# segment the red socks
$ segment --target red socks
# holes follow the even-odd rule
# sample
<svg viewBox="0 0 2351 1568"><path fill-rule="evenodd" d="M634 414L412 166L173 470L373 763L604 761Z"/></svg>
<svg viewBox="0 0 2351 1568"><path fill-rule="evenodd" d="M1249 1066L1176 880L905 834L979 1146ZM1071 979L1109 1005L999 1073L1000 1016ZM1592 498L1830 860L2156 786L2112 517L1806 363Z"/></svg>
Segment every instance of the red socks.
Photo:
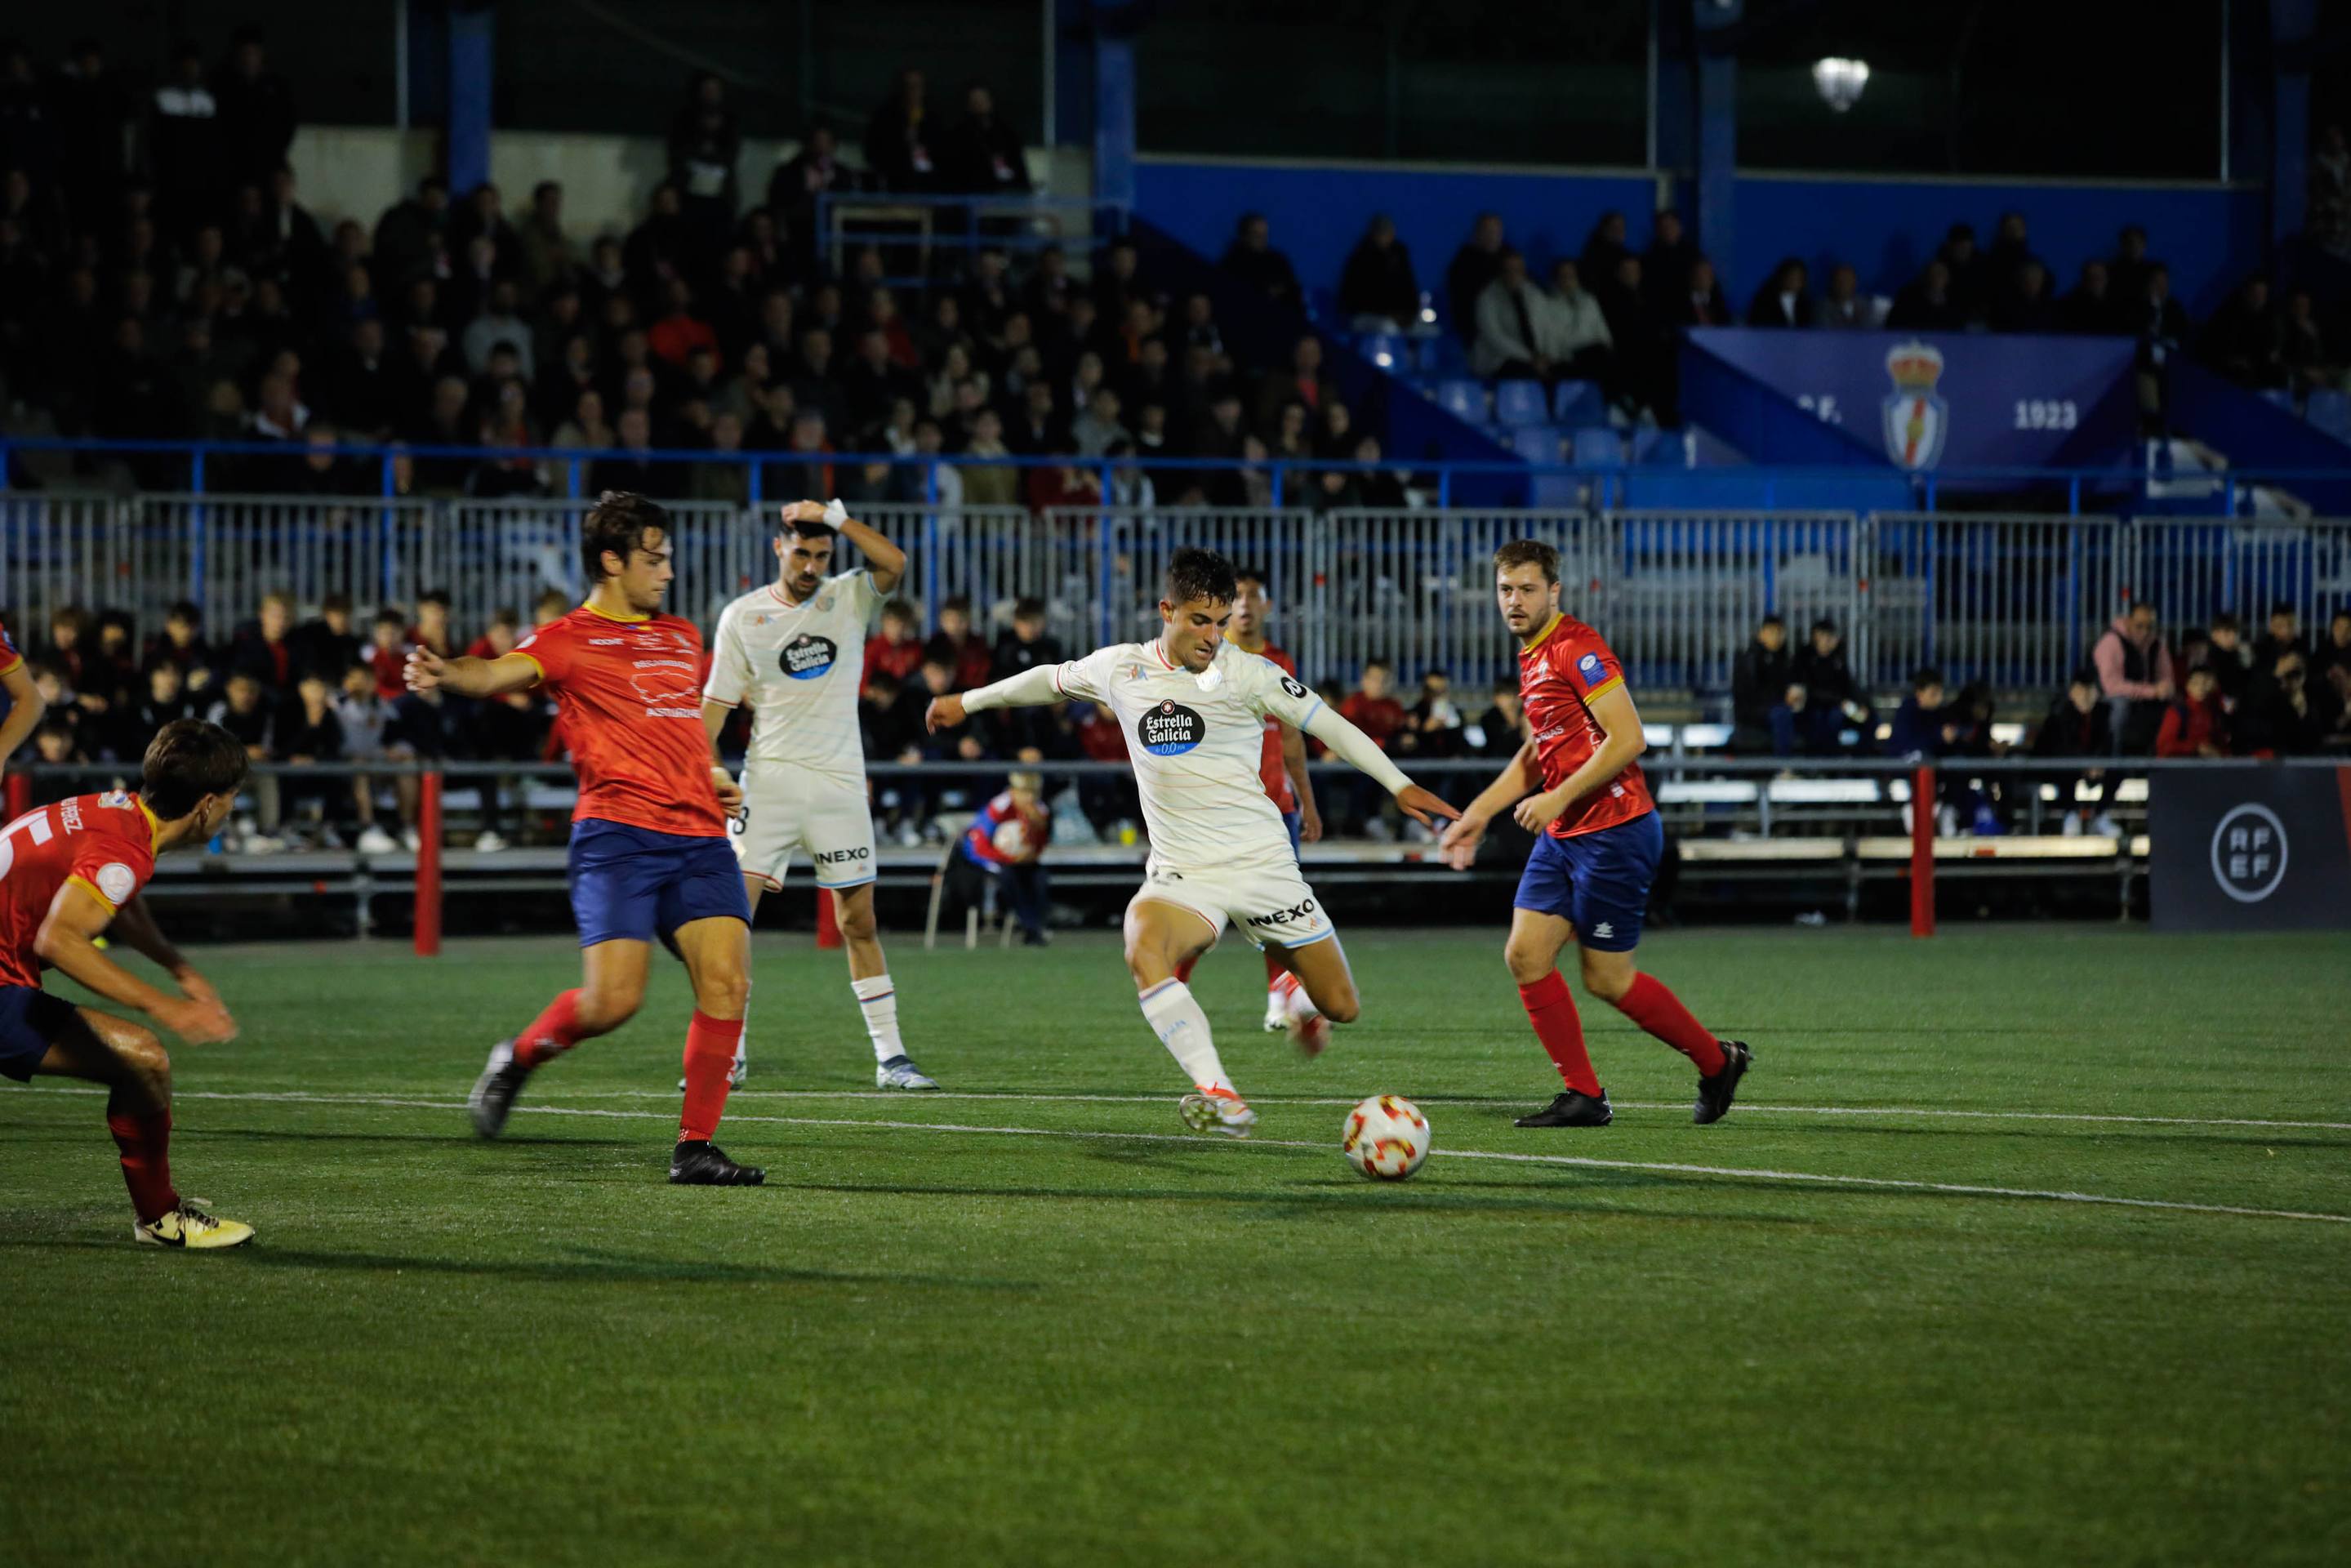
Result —
<svg viewBox="0 0 2351 1568"><path fill-rule="evenodd" d="M149 1223L175 1208L181 1200L170 1179L168 1148L172 1120L169 1110L145 1114L109 1113L107 1125L118 1145L124 1178L140 1223Z"/></svg>
<svg viewBox="0 0 2351 1568"><path fill-rule="evenodd" d="M1290 972L1270 949L1263 954L1269 990Z"/></svg>
<svg viewBox="0 0 2351 1568"><path fill-rule="evenodd" d="M1179 983L1187 984L1197 960L1196 955L1180 962L1176 967L1173 977Z"/></svg>
<svg viewBox="0 0 2351 1568"><path fill-rule="evenodd" d="M580 990L576 988L560 993L517 1039L514 1052L515 1060L523 1067L534 1069L575 1045L581 1037L577 1016Z"/></svg>
<svg viewBox="0 0 2351 1568"><path fill-rule="evenodd" d="M743 1019L721 1020L696 1009L692 1017L684 1052L684 1068L686 1084L678 1141L710 1141L718 1124L729 1092L729 1077L736 1050L744 1030Z"/></svg>
<svg viewBox="0 0 2351 1568"><path fill-rule="evenodd" d="M1688 1057L1703 1076L1711 1077L1721 1071L1727 1060L1717 1038L1701 1026L1667 987L1646 973L1639 973L1615 1007L1640 1028Z"/></svg>
<svg viewBox="0 0 2351 1568"><path fill-rule="evenodd" d="M1567 1088L1597 1098L1602 1090L1587 1052L1578 1013L1562 976L1555 969L1532 985L1519 987L1519 993L1535 1033L1560 1072Z"/></svg>

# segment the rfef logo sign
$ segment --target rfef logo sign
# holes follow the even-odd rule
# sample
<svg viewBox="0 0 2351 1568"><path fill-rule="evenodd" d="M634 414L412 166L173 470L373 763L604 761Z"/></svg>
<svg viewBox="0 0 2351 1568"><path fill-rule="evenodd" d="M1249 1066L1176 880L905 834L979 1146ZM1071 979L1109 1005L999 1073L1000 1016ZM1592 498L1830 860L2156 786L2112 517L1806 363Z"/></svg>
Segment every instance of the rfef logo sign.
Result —
<svg viewBox="0 0 2351 1568"><path fill-rule="evenodd" d="M2170 931L2351 929L2351 768L2218 766L2209 768L2156 770L2149 780L2150 915L2155 929Z"/></svg>

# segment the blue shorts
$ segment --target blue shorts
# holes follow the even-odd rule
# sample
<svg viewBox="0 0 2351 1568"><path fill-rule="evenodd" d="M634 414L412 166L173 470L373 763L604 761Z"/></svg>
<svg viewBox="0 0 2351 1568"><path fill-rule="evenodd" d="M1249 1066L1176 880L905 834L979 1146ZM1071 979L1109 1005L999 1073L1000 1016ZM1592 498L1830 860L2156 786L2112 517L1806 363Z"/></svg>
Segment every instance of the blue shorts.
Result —
<svg viewBox="0 0 2351 1568"><path fill-rule="evenodd" d="M568 879L581 947L618 939L646 941L665 938L684 925L698 919L726 916L750 923L750 911L740 867L726 838L676 835L606 821L584 820L574 824L569 852Z"/></svg>
<svg viewBox="0 0 2351 1568"><path fill-rule="evenodd" d="M1280 814L1294 857L1298 856L1301 851L1302 824L1302 810L1293 810Z"/></svg>
<svg viewBox="0 0 2351 1568"><path fill-rule="evenodd" d="M1654 810L1632 821L1565 839L1541 834L1524 869L1513 906L1571 920L1580 946L1605 952L1628 952L1637 946L1648 895L1664 848L1663 829Z"/></svg>
<svg viewBox="0 0 2351 1568"><path fill-rule="evenodd" d="M76 1019L74 1005L37 987L0 986L0 1075L27 1083L54 1042Z"/></svg>

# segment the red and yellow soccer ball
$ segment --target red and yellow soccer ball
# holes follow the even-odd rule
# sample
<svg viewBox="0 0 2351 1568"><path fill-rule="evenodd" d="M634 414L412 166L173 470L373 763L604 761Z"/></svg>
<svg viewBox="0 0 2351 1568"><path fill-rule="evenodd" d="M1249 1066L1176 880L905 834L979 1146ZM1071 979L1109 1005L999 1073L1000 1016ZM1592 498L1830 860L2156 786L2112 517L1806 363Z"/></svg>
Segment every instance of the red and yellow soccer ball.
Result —
<svg viewBox="0 0 2351 1568"><path fill-rule="evenodd" d="M1373 1179L1393 1181L1407 1178L1420 1167L1428 1154L1431 1141L1428 1121L1412 1102L1397 1095L1381 1094L1363 1100L1348 1113L1343 1134L1342 1153L1361 1174Z"/></svg>

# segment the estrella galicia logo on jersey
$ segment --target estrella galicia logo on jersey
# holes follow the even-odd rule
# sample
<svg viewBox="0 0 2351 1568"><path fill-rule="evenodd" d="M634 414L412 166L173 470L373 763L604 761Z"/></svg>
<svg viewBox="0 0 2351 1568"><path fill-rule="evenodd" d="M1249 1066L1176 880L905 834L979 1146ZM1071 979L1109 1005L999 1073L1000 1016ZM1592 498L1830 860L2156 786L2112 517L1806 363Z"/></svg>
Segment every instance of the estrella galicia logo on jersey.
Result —
<svg viewBox="0 0 2351 1568"><path fill-rule="evenodd" d="M794 680L809 680L822 676L831 668L838 657L838 645L829 638L803 633L786 644L780 652L779 664L782 673Z"/></svg>
<svg viewBox="0 0 2351 1568"><path fill-rule="evenodd" d="M1155 756L1179 755L1194 748L1205 738L1206 726L1199 713L1166 699L1156 706L1144 713L1138 724L1138 737L1144 749Z"/></svg>
<svg viewBox="0 0 2351 1568"><path fill-rule="evenodd" d="M1287 909L1262 915L1248 917L1245 923L1249 927L1266 927L1304 921L1311 925L1320 924L1311 918L1316 911L1316 901L1311 897Z"/></svg>
<svg viewBox="0 0 2351 1568"><path fill-rule="evenodd" d="M1308 700L1310 694L1305 686L1293 677L1285 674L1279 677L1279 683L1281 689L1292 698L1299 701Z"/></svg>

